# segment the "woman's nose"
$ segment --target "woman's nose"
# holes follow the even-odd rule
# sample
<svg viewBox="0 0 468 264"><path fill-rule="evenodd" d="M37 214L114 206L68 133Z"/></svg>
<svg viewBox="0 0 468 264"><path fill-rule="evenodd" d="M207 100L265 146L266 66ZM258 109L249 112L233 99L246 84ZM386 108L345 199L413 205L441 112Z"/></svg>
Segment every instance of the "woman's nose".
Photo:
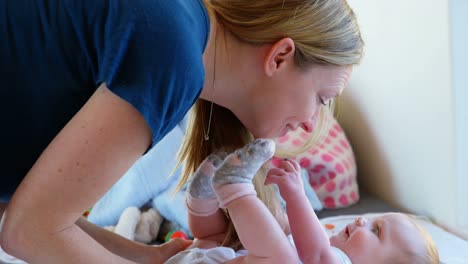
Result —
<svg viewBox="0 0 468 264"><path fill-rule="evenodd" d="M311 121L313 120L308 120L308 121L301 123L301 127L304 131L308 133L312 133L314 128L314 122Z"/></svg>

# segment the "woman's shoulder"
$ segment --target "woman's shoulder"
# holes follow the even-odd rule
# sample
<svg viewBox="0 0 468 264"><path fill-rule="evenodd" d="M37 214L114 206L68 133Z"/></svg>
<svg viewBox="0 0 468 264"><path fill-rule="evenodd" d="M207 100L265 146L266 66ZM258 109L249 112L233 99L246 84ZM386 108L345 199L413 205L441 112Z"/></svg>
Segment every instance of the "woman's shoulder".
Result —
<svg viewBox="0 0 468 264"><path fill-rule="evenodd" d="M108 6L105 10L106 23L100 33L95 33L97 41L96 47L98 60L98 83L105 82L110 90L131 104L143 114L155 135L164 135L185 115L200 93L204 79L204 69L202 57L209 31L209 23L204 7L199 0L107 0ZM157 142L159 138L153 140Z"/></svg>
<svg viewBox="0 0 468 264"><path fill-rule="evenodd" d="M129 39L133 41L139 46L150 46L161 50L176 49L180 52L203 52L206 44L209 33L209 21L207 12L201 0L134 0L130 1L124 0L105 0L98 4L94 3L89 3L92 15L86 20L91 21L99 21L98 25L93 30L97 35L102 34L97 38L104 37L104 42L113 41L121 41L125 42Z"/></svg>
<svg viewBox="0 0 468 264"><path fill-rule="evenodd" d="M146 29L150 28L155 31L169 33L176 33L180 34L184 32L191 32L201 26L208 30L209 24L207 12L200 0L134 0L130 1L124 0L113 1L109 0L105 8L104 12L112 19L120 20L124 23L132 23L137 29L141 27ZM177 31L182 29L183 32Z"/></svg>

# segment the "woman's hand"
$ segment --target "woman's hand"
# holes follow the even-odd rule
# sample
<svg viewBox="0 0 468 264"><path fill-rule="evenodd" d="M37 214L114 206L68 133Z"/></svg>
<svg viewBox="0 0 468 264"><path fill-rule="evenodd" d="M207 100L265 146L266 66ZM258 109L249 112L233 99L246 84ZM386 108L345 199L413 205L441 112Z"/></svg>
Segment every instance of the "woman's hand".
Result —
<svg viewBox="0 0 468 264"><path fill-rule="evenodd" d="M271 169L268 173L265 181L265 185L275 183L273 184L277 184L281 195L286 201L295 196L304 194L303 181L302 181L300 165L294 160L290 159L285 159L280 161L277 168Z"/></svg>
<svg viewBox="0 0 468 264"><path fill-rule="evenodd" d="M146 264L154 264L163 263L173 256L182 251L192 244L193 240L185 240L178 238L176 238L158 246L148 246L144 252L141 263Z"/></svg>

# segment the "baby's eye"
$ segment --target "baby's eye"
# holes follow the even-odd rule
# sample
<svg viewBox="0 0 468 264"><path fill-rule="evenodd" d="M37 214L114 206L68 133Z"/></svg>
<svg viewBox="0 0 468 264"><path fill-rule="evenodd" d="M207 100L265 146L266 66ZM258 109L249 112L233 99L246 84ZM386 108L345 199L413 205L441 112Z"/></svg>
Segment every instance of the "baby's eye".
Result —
<svg viewBox="0 0 468 264"><path fill-rule="evenodd" d="M372 228L372 232L378 237L380 236L380 227L377 225L376 225Z"/></svg>

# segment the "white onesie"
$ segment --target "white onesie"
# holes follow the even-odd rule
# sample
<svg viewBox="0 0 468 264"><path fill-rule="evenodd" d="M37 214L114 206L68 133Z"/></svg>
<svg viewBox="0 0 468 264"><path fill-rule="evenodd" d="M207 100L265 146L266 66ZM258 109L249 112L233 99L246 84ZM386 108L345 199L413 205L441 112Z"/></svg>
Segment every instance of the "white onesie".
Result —
<svg viewBox="0 0 468 264"><path fill-rule="evenodd" d="M332 250L335 254L341 261L342 264L352 264L352 263L348 256L341 250L337 248L332 246Z"/></svg>
<svg viewBox="0 0 468 264"><path fill-rule="evenodd" d="M165 264L219 264L233 259L237 257L247 255L247 250L240 250L236 252L231 248L225 247L215 247L207 249L194 248L190 249L180 252L165 262Z"/></svg>
<svg viewBox="0 0 468 264"><path fill-rule="evenodd" d="M247 250L240 250L236 252L231 248L225 247L214 247L216 248L204 249L195 248L183 251L174 256L165 262L165 264L219 264L235 258L241 256L247 256ZM332 250L341 261L341 264L352 264L352 263L348 256L344 252L337 248L333 247L332 246Z"/></svg>
<svg viewBox="0 0 468 264"><path fill-rule="evenodd" d="M194 248L185 250L177 254L165 262L165 264L219 264L235 258L241 256L246 256L248 252L247 250L243 249L236 252L231 248L217 246L219 247L215 247L207 249ZM348 256L344 252L339 249L331 246L332 250L341 261L341 264L352 264L352 263ZM294 246L291 234L288 238Z"/></svg>

